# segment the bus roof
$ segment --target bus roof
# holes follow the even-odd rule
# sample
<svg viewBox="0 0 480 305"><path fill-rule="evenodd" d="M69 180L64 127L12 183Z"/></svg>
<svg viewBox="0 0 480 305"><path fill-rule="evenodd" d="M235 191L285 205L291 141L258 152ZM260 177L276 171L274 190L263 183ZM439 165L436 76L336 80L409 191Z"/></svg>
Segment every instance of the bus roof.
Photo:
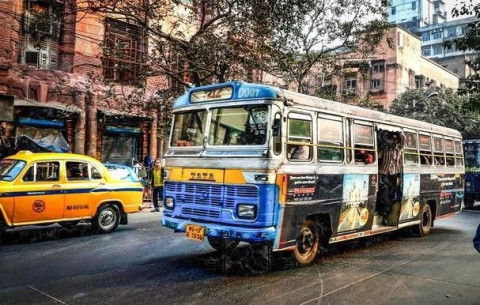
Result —
<svg viewBox="0 0 480 305"><path fill-rule="evenodd" d="M445 134L454 137L461 138L461 134L457 130L417 120L402 117L378 111L312 96L267 85L234 81L198 87L189 88L187 92L176 100L173 106L174 109L203 103L207 103L238 100L263 100L267 99L274 100L284 100L290 102L292 105L305 106L323 110L327 112L342 115L347 115L359 120L364 119L389 125L407 127L440 134Z"/></svg>

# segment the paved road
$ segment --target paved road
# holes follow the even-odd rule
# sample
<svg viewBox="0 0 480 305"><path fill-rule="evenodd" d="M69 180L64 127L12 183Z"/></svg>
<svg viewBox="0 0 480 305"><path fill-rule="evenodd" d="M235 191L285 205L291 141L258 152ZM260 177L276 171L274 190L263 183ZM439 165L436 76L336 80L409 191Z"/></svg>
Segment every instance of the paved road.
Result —
<svg viewBox="0 0 480 305"><path fill-rule="evenodd" d="M401 233L369 243L347 244L329 248L329 253L309 267L278 270L262 276L226 275L219 272L218 256L208 244L185 240L180 234L175 234L159 225L160 213L140 213L132 215L128 226L121 226L116 233L105 235L92 235L85 231L28 234L17 232L0 247L0 304L247 304L453 304L480 304L480 254L473 248L471 240L476 227L480 221L480 211L465 211L451 218L439 220L431 234L424 238L412 238Z"/></svg>

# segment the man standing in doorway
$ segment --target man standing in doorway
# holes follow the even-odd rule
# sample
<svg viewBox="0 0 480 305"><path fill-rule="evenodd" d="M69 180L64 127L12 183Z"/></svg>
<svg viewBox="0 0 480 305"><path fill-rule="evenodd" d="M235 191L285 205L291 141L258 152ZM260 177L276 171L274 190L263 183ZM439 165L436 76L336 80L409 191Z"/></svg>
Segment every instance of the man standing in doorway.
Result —
<svg viewBox="0 0 480 305"><path fill-rule="evenodd" d="M150 212L158 212L159 210L159 196L161 196L162 204L163 202L163 197L164 175L164 171L160 160L158 158L154 163L154 167L152 173L152 198L154 209Z"/></svg>

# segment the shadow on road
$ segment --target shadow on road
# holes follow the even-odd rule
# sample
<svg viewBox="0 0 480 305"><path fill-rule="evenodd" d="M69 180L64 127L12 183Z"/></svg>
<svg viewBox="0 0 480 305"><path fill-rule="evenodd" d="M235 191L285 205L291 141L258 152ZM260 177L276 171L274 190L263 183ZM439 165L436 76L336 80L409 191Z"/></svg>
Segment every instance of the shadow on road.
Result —
<svg viewBox="0 0 480 305"><path fill-rule="evenodd" d="M37 228L38 227L19 228L11 230L8 230L1 235L0 244L5 245L31 243L36 242L57 240L74 237L94 235L96 232L92 230L90 225L85 224L81 224L72 228L66 228L59 226L52 226Z"/></svg>

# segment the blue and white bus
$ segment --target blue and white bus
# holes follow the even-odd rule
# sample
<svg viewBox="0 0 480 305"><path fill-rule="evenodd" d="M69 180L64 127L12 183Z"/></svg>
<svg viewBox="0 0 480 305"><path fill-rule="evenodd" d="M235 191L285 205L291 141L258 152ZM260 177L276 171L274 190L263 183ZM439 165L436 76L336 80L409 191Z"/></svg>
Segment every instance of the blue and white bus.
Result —
<svg viewBox="0 0 480 305"><path fill-rule="evenodd" d="M240 241L267 246L269 265L271 252L290 251L301 266L311 263L321 248L330 244L410 227L420 236L428 235L436 218L460 212L463 196L464 170L461 134L455 130L423 122L293 92L270 86L238 82L229 82L188 89L187 93L176 100L173 107L174 117L167 151L165 155L166 171L162 224L195 240L208 240L215 249L223 250L237 246Z"/></svg>

